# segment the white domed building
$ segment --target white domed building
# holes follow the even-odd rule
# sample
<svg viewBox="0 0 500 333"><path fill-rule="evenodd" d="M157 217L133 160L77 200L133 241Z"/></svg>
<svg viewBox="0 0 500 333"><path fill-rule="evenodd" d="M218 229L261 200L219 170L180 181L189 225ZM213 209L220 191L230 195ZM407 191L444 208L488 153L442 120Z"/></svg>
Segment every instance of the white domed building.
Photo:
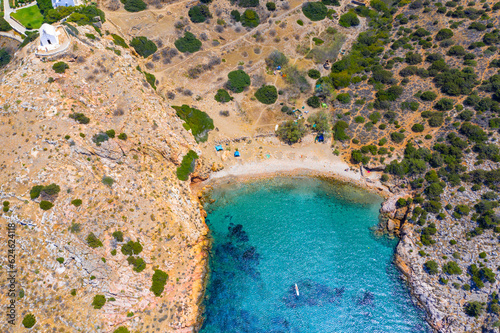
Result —
<svg viewBox="0 0 500 333"><path fill-rule="evenodd" d="M39 49L46 51L48 51L56 49L60 46L58 37L60 33L56 31L56 29L51 25L44 23L39 30L40 34L40 44Z"/></svg>

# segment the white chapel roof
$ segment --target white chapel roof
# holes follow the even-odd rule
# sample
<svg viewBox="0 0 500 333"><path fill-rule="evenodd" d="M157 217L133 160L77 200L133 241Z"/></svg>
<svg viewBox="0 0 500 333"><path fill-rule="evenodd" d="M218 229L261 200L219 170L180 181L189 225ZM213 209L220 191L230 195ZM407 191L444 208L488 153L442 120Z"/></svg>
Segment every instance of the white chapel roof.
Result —
<svg viewBox="0 0 500 333"><path fill-rule="evenodd" d="M41 26L40 30L41 32L46 34L55 36L57 35L56 32L55 28L53 26L46 23L45 23Z"/></svg>

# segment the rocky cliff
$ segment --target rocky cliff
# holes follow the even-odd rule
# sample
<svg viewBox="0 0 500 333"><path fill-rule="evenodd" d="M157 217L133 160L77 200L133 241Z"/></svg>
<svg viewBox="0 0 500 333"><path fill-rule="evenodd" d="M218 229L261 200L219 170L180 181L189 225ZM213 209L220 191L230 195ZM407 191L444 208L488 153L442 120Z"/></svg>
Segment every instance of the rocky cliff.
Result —
<svg viewBox="0 0 500 333"><path fill-rule="evenodd" d="M39 59L34 54L36 41L19 52L14 60L0 75L0 171L0 199L5 202L0 237L2 246L0 278L1 283L0 302L7 305L10 301L7 279L9 263L7 225L15 225L15 249L16 286L15 297L16 316L14 326L1 318L0 332L25 332L20 322L28 312L35 316L37 324L33 329L40 332L111 332L119 326L126 326L133 332L191 332L198 321L198 307L202 294L202 278L205 268L206 227L198 202L191 192L188 182L178 181L175 169L189 149L197 150L196 143L174 112L146 81L144 75L137 67L136 59L127 48L117 53L111 37L104 35L93 40L82 37L89 28L83 27L78 35L74 36L69 50L55 59ZM141 258L146 266L142 272L136 272L121 249L129 240L141 243L142 252L132 258ZM151 290L153 273L157 268L169 275L164 290L158 298ZM45 186L55 183L61 190L32 199L29 194L34 186ZM64 61L70 68L58 75L52 68L56 61ZM106 302L99 310L92 305L95 295L104 295ZM44 200L54 205L45 211L50 205L39 205Z"/></svg>

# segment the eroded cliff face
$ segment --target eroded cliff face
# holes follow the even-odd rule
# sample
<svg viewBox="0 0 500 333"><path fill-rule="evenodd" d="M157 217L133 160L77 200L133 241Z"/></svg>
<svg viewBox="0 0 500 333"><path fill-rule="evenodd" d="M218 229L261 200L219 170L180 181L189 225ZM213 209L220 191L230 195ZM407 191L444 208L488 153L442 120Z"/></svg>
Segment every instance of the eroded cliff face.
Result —
<svg viewBox="0 0 500 333"><path fill-rule="evenodd" d="M30 44L0 75L0 138L0 199L9 202L7 211L0 216L2 253L0 257L1 305L9 302L7 275L8 266L7 223L15 223L16 311L15 326L8 323L4 315L0 322L0 332L20 332L26 330L21 324L24 314L33 313L37 321L34 332L111 332L119 326L126 326L133 332L191 332L197 323L198 307L202 294L207 229L198 202L191 192L188 182L180 182L176 176L177 165L189 149L198 150L193 137L185 130L175 112L146 82L129 50L122 50L120 57L113 52L114 45L110 37L104 36L90 43L72 37L73 43L68 52L57 59L70 65L64 74L56 74L52 68L54 61L42 61L34 55L34 46ZM129 240L140 242L144 249L138 256L146 262L146 268L141 272L135 272L120 248ZM158 298L150 290L155 268L168 273L169 277L162 295ZM34 185L48 185L54 183L60 187L59 194L30 199L30 191ZM92 303L95 295L104 295L107 300L102 309L94 309ZM91 232L103 243L101 247L91 248L86 239ZM113 129L117 135L102 142L94 135ZM90 120L88 124L81 124L68 116L81 112ZM45 212L39 205L41 200L52 201L53 207ZM118 242L111 234L116 231L123 232L123 242ZM114 182L105 186L103 177L110 177ZM127 140L117 139L120 133L126 133ZM79 198L82 205L70 203Z"/></svg>

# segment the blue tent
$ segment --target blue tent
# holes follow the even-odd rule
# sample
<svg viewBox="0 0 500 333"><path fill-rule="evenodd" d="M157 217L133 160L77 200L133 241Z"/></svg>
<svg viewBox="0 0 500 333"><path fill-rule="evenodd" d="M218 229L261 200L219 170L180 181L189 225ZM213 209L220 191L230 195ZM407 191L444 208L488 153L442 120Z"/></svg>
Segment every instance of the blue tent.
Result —
<svg viewBox="0 0 500 333"><path fill-rule="evenodd" d="M220 145L216 145L218 146L215 146L216 151L222 151L223 149L224 148Z"/></svg>
<svg viewBox="0 0 500 333"><path fill-rule="evenodd" d="M318 135L317 138L318 142L324 142L324 136L322 133Z"/></svg>
<svg viewBox="0 0 500 333"><path fill-rule="evenodd" d="M235 157L240 157L240 152L239 151L235 151L234 156Z"/></svg>

